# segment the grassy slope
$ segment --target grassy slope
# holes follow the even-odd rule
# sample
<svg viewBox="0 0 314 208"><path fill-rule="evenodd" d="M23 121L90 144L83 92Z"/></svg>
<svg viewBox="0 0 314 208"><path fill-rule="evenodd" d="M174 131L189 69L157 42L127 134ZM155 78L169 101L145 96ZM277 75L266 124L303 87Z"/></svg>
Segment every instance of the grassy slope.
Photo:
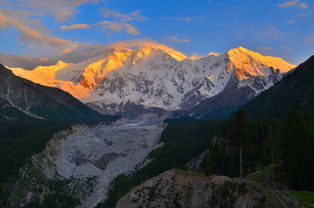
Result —
<svg viewBox="0 0 314 208"><path fill-rule="evenodd" d="M291 191L290 193L296 197L304 201L313 205L312 207L314 207L314 192L297 191L296 191Z"/></svg>

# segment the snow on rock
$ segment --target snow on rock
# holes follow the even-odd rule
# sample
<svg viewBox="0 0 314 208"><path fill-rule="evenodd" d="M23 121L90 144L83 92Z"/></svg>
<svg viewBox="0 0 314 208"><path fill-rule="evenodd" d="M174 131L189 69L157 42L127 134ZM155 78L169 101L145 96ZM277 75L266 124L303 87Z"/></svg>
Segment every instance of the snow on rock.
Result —
<svg viewBox="0 0 314 208"><path fill-rule="evenodd" d="M223 91L231 79L235 78L243 85L251 86L251 82L256 83L263 77L270 82L266 84L260 84L260 86L271 86L280 74L285 73L295 67L279 58L266 56L251 51L242 47L233 49L223 54L210 53L207 57L191 59L179 52L160 44L145 41L140 43L136 42L118 43L104 47L103 53L78 63L69 63L59 62L53 66L40 66L31 71L15 68L11 69L15 74L41 84L61 88L91 106L104 113L115 113L123 111L130 103L145 108L158 108L169 111L192 108L204 100L215 96ZM275 79L268 80L268 77L275 75ZM259 92L268 88L254 89ZM256 80L246 81L258 77Z"/></svg>

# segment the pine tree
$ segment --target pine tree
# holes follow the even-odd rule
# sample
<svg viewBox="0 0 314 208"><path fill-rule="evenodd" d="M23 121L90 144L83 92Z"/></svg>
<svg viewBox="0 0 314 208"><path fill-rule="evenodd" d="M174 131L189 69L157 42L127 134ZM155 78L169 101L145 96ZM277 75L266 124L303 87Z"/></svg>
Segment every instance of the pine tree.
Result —
<svg viewBox="0 0 314 208"><path fill-rule="evenodd" d="M287 174L289 183L294 189L301 190L314 190L314 181L313 177L314 171L314 164L313 160L314 158L313 143L314 145L313 123L309 119L298 112L292 112L287 118L283 134L284 148L284 164Z"/></svg>
<svg viewBox="0 0 314 208"><path fill-rule="evenodd" d="M278 152L280 148L280 142L281 144L280 137L275 131L274 131L272 127L269 127L271 128L267 131L267 135L262 144L263 148L270 152L271 163L273 164L274 162L274 152Z"/></svg>
<svg viewBox="0 0 314 208"><path fill-rule="evenodd" d="M236 114L235 116L234 127L234 137L236 146L240 147L239 148L239 166L240 176L242 179L243 175L243 149L247 147L249 142L248 137L248 121L243 110L239 110Z"/></svg>
<svg viewBox="0 0 314 208"><path fill-rule="evenodd" d="M206 152L202 161L201 166L205 174L206 176L207 174L207 176L211 174L211 169L210 171L211 166L210 159L211 159L210 157L210 153L208 152Z"/></svg>

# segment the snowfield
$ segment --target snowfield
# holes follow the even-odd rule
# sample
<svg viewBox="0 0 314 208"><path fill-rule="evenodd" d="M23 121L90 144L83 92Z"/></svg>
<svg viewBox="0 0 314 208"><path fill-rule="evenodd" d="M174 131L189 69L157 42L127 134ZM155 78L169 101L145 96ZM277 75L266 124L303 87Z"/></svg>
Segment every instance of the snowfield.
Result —
<svg viewBox="0 0 314 208"><path fill-rule="evenodd" d="M110 184L114 178L121 174L125 174L133 171L138 166L144 162L149 152L158 146L158 142L161 134L166 125L162 123L132 123L116 125L102 125L94 128L82 127L78 129L64 141L57 162L57 173L68 179L72 177L77 178L85 178L97 176L97 184L92 194L80 207L94 207L98 203L106 199Z"/></svg>

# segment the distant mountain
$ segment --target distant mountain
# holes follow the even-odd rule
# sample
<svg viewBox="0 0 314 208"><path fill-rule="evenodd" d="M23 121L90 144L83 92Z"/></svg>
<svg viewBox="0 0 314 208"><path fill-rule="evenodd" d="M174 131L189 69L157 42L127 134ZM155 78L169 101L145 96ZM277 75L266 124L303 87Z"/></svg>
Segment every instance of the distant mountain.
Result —
<svg viewBox="0 0 314 208"><path fill-rule="evenodd" d="M68 92L93 108L103 113L120 113L132 117L147 114L191 109L201 103L205 100L217 96L223 92L229 97L224 90L229 89L237 91L236 88L246 89L246 93L241 90L240 95L245 94L241 101L246 101L268 88L281 78L282 74L295 67L279 58L263 56L242 47L233 49L223 54L211 54L206 57L194 60L164 45L143 41L141 42L127 42L113 44L106 47L94 49L91 53L95 56L88 56L86 52L76 54L82 61L71 63L60 61L54 65L37 67L31 71L20 68L11 68L14 74L46 86L57 87ZM222 102L228 109L235 104L223 99ZM225 106L216 105L213 107L220 109ZM83 61L83 57L89 57ZM199 116L196 111L195 117Z"/></svg>
<svg viewBox="0 0 314 208"><path fill-rule="evenodd" d="M29 120L55 120L84 122L107 121L111 121L115 119L115 116L110 116L102 115L86 106L68 93L56 88L48 87L40 85L16 76L2 65L0 65L0 121Z"/></svg>
<svg viewBox="0 0 314 208"><path fill-rule="evenodd" d="M249 117L254 118L277 118L281 119L286 117L290 111L295 110L307 113L314 118L314 81L314 55L306 61L300 65L294 70L289 73L286 77L279 82L273 87L259 95L246 105L245 104L244 109L247 113Z"/></svg>

